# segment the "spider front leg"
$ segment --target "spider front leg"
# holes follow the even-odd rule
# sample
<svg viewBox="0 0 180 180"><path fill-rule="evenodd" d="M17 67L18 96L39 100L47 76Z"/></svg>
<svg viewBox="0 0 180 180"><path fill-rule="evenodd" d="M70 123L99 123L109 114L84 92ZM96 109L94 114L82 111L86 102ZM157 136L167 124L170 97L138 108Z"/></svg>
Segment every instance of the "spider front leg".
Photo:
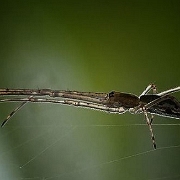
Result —
<svg viewBox="0 0 180 180"><path fill-rule="evenodd" d="M10 113L3 122L2 121L1 127L4 127L7 122L21 109L24 105L28 103L28 101L24 101L26 102L23 102ZM30 96L29 99L33 97L34 96Z"/></svg>

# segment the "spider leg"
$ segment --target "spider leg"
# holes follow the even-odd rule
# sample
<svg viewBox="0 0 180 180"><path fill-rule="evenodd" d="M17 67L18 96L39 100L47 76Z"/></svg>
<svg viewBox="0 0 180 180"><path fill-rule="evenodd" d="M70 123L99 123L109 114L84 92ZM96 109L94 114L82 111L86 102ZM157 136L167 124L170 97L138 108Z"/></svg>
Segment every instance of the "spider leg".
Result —
<svg viewBox="0 0 180 180"><path fill-rule="evenodd" d="M151 124L152 126L153 115L151 119L149 119L148 115L145 109L144 108L144 113L146 121L150 131L152 141L154 149L156 149L156 145L155 138L152 127Z"/></svg>
<svg viewBox="0 0 180 180"><path fill-rule="evenodd" d="M167 99L167 96L169 99L169 95L174 93L180 91L180 86L178 86L178 87L167 90L157 94L157 95L160 97L150 102L143 106L147 109L150 108L155 105L161 102L162 101Z"/></svg>
<svg viewBox="0 0 180 180"><path fill-rule="evenodd" d="M16 113L26 104L28 103L28 101L24 101L26 102L23 102L10 113L6 118L1 125L1 127L5 126L5 125L15 114ZM33 96L28 97L30 98Z"/></svg>
<svg viewBox="0 0 180 180"><path fill-rule="evenodd" d="M141 94L139 97L141 97L141 96L146 94L151 90L152 90L154 95L155 94L157 93L157 89L155 84L149 84L146 88Z"/></svg>
<svg viewBox="0 0 180 180"><path fill-rule="evenodd" d="M176 92L180 91L180 86L178 86L178 87L167 90L157 94L157 95L162 96L168 95Z"/></svg>
<svg viewBox="0 0 180 180"><path fill-rule="evenodd" d="M150 123L152 126L153 119L154 121L154 117L151 113Z"/></svg>

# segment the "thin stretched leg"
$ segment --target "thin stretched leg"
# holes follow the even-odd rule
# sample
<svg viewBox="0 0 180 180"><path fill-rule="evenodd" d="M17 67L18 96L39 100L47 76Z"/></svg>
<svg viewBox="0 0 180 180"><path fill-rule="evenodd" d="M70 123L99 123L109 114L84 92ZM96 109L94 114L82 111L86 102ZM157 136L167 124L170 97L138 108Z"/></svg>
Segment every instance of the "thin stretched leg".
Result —
<svg viewBox="0 0 180 180"><path fill-rule="evenodd" d="M142 109L144 112L145 118L151 134L151 137L154 149L156 149L155 137L153 131L152 126L153 118L154 118L152 114L151 113L151 118L149 119L146 109L145 105ZM153 94L157 94L157 89L155 84L149 84L145 90L143 91L139 97L139 98L144 95L145 95L150 91L152 90Z"/></svg>
<svg viewBox="0 0 180 180"><path fill-rule="evenodd" d="M25 101L23 102L11 112L3 122L1 125L2 128L15 114L16 113L26 104L30 101ZM34 96L30 96L29 99L33 97Z"/></svg>
<svg viewBox="0 0 180 180"><path fill-rule="evenodd" d="M22 103L11 112L3 122L1 125L2 128L10 119L13 115L25 105L28 101L26 101Z"/></svg>
<svg viewBox="0 0 180 180"><path fill-rule="evenodd" d="M149 84L147 87L139 97L142 97L140 96L147 94L151 89L153 92L153 94L157 94L157 88L155 84ZM151 117L150 124L152 124L153 118L154 118L152 114L151 113Z"/></svg>
<svg viewBox="0 0 180 180"><path fill-rule="evenodd" d="M146 121L150 131L152 141L154 149L156 149L156 145L155 138L151 124L152 124L153 117L153 115L151 119L149 119L148 115L145 109L144 108L144 113Z"/></svg>
<svg viewBox="0 0 180 180"><path fill-rule="evenodd" d="M141 97L141 96L146 94L151 90L152 90L154 95L155 94L157 93L157 89L155 84L149 84L146 88L141 94L139 97Z"/></svg>
<svg viewBox="0 0 180 180"><path fill-rule="evenodd" d="M167 90L157 94L157 95L162 96L168 95L176 92L180 91L180 86L178 86L178 87Z"/></svg>

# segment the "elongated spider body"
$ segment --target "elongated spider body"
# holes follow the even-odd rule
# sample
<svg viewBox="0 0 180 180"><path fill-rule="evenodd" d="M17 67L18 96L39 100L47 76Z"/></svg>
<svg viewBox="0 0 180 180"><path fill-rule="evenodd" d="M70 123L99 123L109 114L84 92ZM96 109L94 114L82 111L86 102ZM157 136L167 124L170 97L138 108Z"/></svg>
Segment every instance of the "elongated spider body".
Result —
<svg viewBox="0 0 180 180"><path fill-rule="evenodd" d="M113 91L109 93L90 92L70 91L62 90L40 89L0 89L0 97L11 96L11 98L3 99L1 97L0 102L23 102L19 106L12 111L3 122L1 126L3 127L15 113L19 110L26 104L29 102L36 103L55 103L93 109L111 113L116 113L120 114L124 113L128 111L133 114L143 113L151 134L151 138L153 143L153 147L156 149L155 139L152 128L153 114L161 116L173 118L180 119L180 103L175 97L170 95L171 94L180 91L180 86L158 93L154 84L150 84L141 94L140 96L128 93ZM148 94L150 90L152 90L153 94ZM148 114L151 114L150 119ZM16 98L13 97L16 96Z"/></svg>

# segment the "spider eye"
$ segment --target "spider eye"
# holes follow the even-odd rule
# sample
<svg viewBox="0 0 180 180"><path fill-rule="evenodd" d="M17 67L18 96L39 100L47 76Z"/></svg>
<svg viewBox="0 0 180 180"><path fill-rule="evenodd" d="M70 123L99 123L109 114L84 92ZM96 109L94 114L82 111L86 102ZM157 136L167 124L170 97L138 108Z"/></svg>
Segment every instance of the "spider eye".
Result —
<svg viewBox="0 0 180 180"><path fill-rule="evenodd" d="M114 97L115 92L113 91L111 91L108 95L109 99L111 97Z"/></svg>

